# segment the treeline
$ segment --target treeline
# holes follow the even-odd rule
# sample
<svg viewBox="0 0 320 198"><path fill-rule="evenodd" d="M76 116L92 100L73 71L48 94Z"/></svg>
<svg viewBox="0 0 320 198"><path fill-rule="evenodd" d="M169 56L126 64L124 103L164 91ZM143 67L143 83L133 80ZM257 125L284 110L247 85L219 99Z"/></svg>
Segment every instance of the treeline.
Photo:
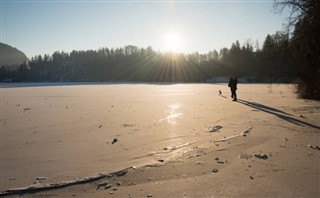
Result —
<svg viewBox="0 0 320 198"><path fill-rule="evenodd" d="M219 51L213 50L206 54L201 54L197 53L187 54L167 53L157 52L150 47L144 48L140 48L131 45L116 49L102 48L98 50L78 51L73 51L70 53L60 52L56 52L51 55L38 56L34 57L28 62L21 64L17 69L13 70L3 67L0 70L0 81L28 82L108 82L113 81L120 82L203 82L214 77L235 75L247 79L248 82L292 82L297 76L296 71L291 62L290 55L287 50L289 41L287 33L281 32L276 32L275 34L267 36L261 48L257 44L253 47L254 43L249 40L241 45L238 40L229 48L224 48Z"/></svg>
<svg viewBox="0 0 320 198"><path fill-rule="evenodd" d="M274 3L275 8L281 11L285 8L289 8L291 12L287 25L288 31L292 31L292 35L289 41L289 49L294 65L296 65L299 80L298 85L298 94L303 98L320 100L320 0L279 0Z"/></svg>

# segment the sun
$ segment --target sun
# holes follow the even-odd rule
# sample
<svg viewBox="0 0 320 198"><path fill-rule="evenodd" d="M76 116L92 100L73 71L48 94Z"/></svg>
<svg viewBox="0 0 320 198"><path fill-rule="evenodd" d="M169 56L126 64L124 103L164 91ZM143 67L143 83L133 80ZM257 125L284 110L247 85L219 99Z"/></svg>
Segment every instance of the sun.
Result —
<svg viewBox="0 0 320 198"><path fill-rule="evenodd" d="M181 35L177 32L173 32L173 31L166 34L164 39L165 51L174 52L179 52L181 51L182 43L182 39Z"/></svg>

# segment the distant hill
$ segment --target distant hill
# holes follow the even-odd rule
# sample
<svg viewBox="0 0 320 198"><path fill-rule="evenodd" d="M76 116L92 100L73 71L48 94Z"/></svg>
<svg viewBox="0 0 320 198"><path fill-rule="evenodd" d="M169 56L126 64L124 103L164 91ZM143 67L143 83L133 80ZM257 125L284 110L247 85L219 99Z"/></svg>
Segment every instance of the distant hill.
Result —
<svg viewBox="0 0 320 198"><path fill-rule="evenodd" d="M24 53L17 49L9 45L2 43L0 43L1 50L0 53L1 53L0 60L0 67L3 66L7 66L14 67L18 66L24 62L24 61L28 61L28 59L26 55Z"/></svg>

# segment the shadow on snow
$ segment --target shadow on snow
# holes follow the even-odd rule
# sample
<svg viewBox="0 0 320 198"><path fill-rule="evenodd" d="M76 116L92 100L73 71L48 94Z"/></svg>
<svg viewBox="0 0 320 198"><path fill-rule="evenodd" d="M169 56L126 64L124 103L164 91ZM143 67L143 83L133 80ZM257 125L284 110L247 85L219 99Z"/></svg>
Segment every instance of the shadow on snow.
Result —
<svg viewBox="0 0 320 198"><path fill-rule="evenodd" d="M240 103L258 110L274 115L288 122L301 126L308 126L316 129L320 129L320 126L315 125L292 117L292 115L280 110L267 106L255 102L251 102L244 100L240 99L236 100Z"/></svg>

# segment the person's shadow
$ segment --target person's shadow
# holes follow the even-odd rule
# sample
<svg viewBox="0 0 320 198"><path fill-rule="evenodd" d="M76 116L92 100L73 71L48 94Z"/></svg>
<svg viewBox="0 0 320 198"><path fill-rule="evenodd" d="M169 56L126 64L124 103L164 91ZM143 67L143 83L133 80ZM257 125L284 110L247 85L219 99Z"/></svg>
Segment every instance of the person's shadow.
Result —
<svg viewBox="0 0 320 198"><path fill-rule="evenodd" d="M277 116L277 117L294 124L301 126L308 126L316 129L320 129L320 126L315 125L304 121L302 121L293 117L292 116L292 115L280 110L267 106L255 102L251 102L244 100L240 99L236 100L240 103L258 110L271 114Z"/></svg>

